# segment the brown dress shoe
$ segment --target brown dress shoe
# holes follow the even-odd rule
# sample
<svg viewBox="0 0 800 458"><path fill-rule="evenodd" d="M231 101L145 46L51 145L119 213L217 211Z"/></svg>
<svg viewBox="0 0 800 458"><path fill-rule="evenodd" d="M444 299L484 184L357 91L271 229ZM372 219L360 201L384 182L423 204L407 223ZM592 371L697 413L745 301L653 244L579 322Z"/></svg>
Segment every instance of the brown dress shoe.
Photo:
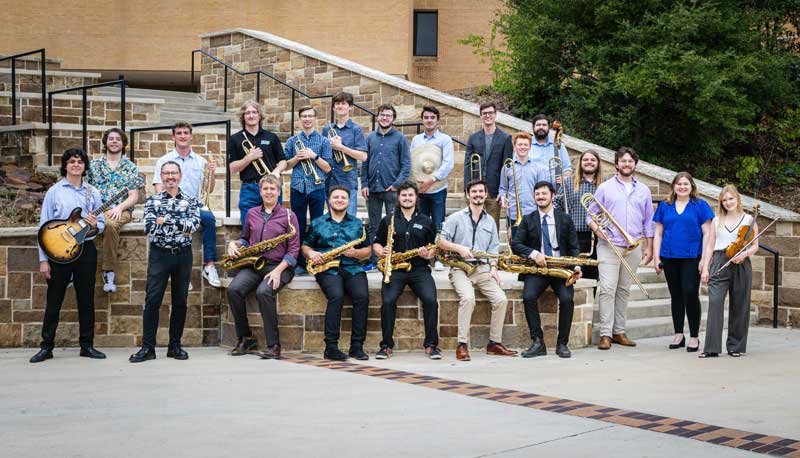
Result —
<svg viewBox="0 0 800 458"><path fill-rule="evenodd" d="M258 353L262 359L281 359L281 348L279 344L276 344Z"/></svg>
<svg viewBox="0 0 800 458"><path fill-rule="evenodd" d="M467 344L463 343L459 343L456 350L456 356L457 360L462 361L469 361L471 360L468 349Z"/></svg>
<svg viewBox="0 0 800 458"><path fill-rule="evenodd" d="M599 342L598 343L597 348L600 350L609 350L611 347L612 339L607 336L602 336Z"/></svg>
<svg viewBox="0 0 800 458"><path fill-rule="evenodd" d="M636 343L628 338L625 334L626 333L621 333L613 336L612 339L613 342L620 345L632 347L636 346Z"/></svg>
<svg viewBox="0 0 800 458"><path fill-rule="evenodd" d="M516 356L518 352L516 351L510 350L501 343L496 343L492 342L487 345L486 349L486 353L490 355L507 356Z"/></svg>

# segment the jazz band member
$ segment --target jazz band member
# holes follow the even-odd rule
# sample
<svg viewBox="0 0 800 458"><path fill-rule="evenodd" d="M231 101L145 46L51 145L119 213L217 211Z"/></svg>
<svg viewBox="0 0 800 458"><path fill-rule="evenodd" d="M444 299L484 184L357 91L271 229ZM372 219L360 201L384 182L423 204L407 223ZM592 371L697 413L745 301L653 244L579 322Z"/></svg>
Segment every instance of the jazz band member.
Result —
<svg viewBox="0 0 800 458"><path fill-rule="evenodd" d="M623 257L634 272L640 263L647 264L652 260L654 229L652 196L649 187L634 178L635 169L638 162L638 155L631 147L621 147L615 154L615 165L617 174L600 184L595 193L596 199L622 227L633 240L646 239L644 248L640 242L636 248L628 251L628 243L616 227L612 228L609 241L598 228L598 224L587 215L587 223L597 238L598 278L597 300L600 314L598 350L609 350L612 342L625 346L633 346L637 344L625 335L625 320L631 285L634 280L614 253L609 244L614 244L620 253L626 253Z"/></svg>
<svg viewBox="0 0 800 458"><path fill-rule="evenodd" d="M400 253L414 249L419 249L419 256L409 259L411 266L410 271L398 270L392 272L390 284L382 283L381 327L383 336L376 359L386 359L392 356L394 345L393 334L396 316L396 303L407 284L422 303L425 333L424 342L425 351L429 358L437 360L443 358L438 347L438 304L435 283L431 274L429 262L435 255L436 250L425 248L435 241L435 231L431 219L417 211L418 188L414 182L406 181L398 187L398 206L392 215L387 215L380 223L372 246L373 252L385 258L390 253ZM392 247L387 246L388 232L392 217L394 226Z"/></svg>
<svg viewBox="0 0 800 458"><path fill-rule="evenodd" d="M585 208L580 204L580 197L587 193L594 194L601 181L602 172L599 154L593 150L585 150L578 159L578 170L573 180L565 180L565 184L569 214L571 216L577 232L579 245L581 253L591 253L590 259L597 260L597 253L593 246L593 233L586 222L587 216ZM596 266L583 266L583 278L598 279L598 271ZM560 209L564 208L556 202L556 206Z"/></svg>
<svg viewBox="0 0 800 458"><path fill-rule="evenodd" d="M367 145L364 134L363 129L351 119L354 100L352 94L345 92L339 92L333 96L332 101L336 121L325 126L322 131L323 136L330 139L334 160L331 164L331 170L329 174L326 186L328 190L337 185L345 186L349 189L351 197L347 212L356 217L357 209L358 177L357 161L364 161L367 157ZM347 167L352 167L349 171L343 170Z"/></svg>
<svg viewBox="0 0 800 458"><path fill-rule="evenodd" d="M169 340L167 356L179 360L188 360L188 353L180 347L187 313L187 298L193 260L191 247L193 234L200 226L200 205L198 200L180 187L182 176L180 165L174 161L164 161L159 168L161 191L147 198L144 210L145 231L150 241L147 270L146 296L143 314L143 328L142 347L138 352L130 356L129 361L135 363L155 359L156 335L158 327L160 310L167 285L167 281L171 279L171 297L172 303L169 327Z"/></svg>
<svg viewBox="0 0 800 458"><path fill-rule="evenodd" d="M243 129L229 138L227 148L230 173L239 173L241 184L238 207L240 212L240 221L243 226L250 208L261 206L262 201L258 183L263 174L270 173L278 177L287 167L282 145L277 135L263 128L264 111L261 105L254 101L247 101L241 106L238 118Z"/></svg>
<svg viewBox="0 0 800 458"><path fill-rule="evenodd" d="M467 142L464 163L465 167L464 174L464 184L468 183L476 178L472 176L471 161L473 154L478 154L480 158L481 180L486 181L487 194L484 206L487 213L494 219L496 226L499 230L501 204L498 191L501 180L501 174L504 162L513 156L512 136L496 126L497 109L494 102L480 104L479 112L482 125L480 129L470 135Z"/></svg>
<svg viewBox="0 0 800 458"><path fill-rule="evenodd" d="M537 166L549 171L549 160L554 157L560 158L562 162L563 174L563 178L572 177L572 165L565 145L562 143L557 152L550 130L550 124L548 118L543 114L538 114L532 119L534 137L535 141L532 143L530 157Z"/></svg>
<svg viewBox="0 0 800 458"><path fill-rule="evenodd" d="M276 302L278 292L293 279L295 267L300 249L298 218L294 213L277 204L280 193L280 181L276 176L268 174L262 177L259 183L262 200L262 205L249 210L243 226L241 238L237 241L231 241L228 246L228 256L237 257L243 248L251 247L261 242L279 237L283 239L275 247L260 253L266 260L266 268L261 272L257 272L251 267L244 267L239 271L231 282L227 290L228 299L235 322L238 343L231 353L235 356L243 355L254 351L257 344L248 323L245 299L247 294L254 289L262 318L265 337L266 348L259 353L262 359L280 359L281 353Z"/></svg>
<svg viewBox="0 0 800 458"><path fill-rule="evenodd" d="M549 180L538 182L533 189L537 210L525 216L511 243L511 247L514 254L534 260L538 266L545 267L547 257L558 257L563 256L576 257L579 253L577 236L571 217L553 206L555 190L552 184ZM573 296L574 290L573 285L567 286L565 279L542 275L520 274L520 280L524 282L523 297L526 318L533 342L529 348L522 352L522 357L526 358L546 355L546 350L537 301L548 285L557 296L559 304L556 354L562 358L569 358L571 354L568 343L574 308ZM574 266L576 278L581 278L581 266Z"/></svg>
<svg viewBox="0 0 800 458"><path fill-rule="evenodd" d="M89 166L87 177L88 183L98 189L104 202L119 192L140 175L137 166L124 155L124 150L128 143L128 138L124 131L115 127L106 131L103 136L102 141L105 154L99 158L92 160ZM102 289L106 292L116 292L115 270L120 231L124 225L131 221L133 209L139 198L138 190L129 190L127 198L109 210L103 212L106 224L103 234L103 251L102 274L104 285Z"/></svg>
<svg viewBox="0 0 800 458"><path fill-rule="evenodd" d="M192 150L192 125L186 122L177 122L172 129L172 135L176 147L157 161L152 182L156 193L160 193L165 189L160 177L161 166L168 161L172 161L180 165L182 176L180 182L181 194L200 201L204 176L206 172L211 177L207 191L210 195L215 185L215 172L217 165L216 161L212 159L208 161L203 157ZM200 217L202 229L203 251L203 258L204 266L202 270L202 275L212 287L219 288L221 283L214 263L217 259L216 250L216 221L213 212L209 209L200 209Z"/></svg>
<svg viewBox="0 0 800 458"><path fill-rule="evenodd" d="M536 205L533 199L534 186L538 181L549 180L548 169L539 166L530 158L531 136L526 132L520 132L513 135L514 155L513 163L514 169L504 166L501 172L499 191L502 206L507 209L507 214L509 219L508 224L512 231L512 237L518 229L517 220L536 210ZM518 206L521 211L521 215L516 214ZM517 195L519 199L519 206L517 203Z"/></svg>
<svg viewBox="0 0 800 458"><path fill-rule="evenodd" d="M316 279L327 299L327 306L325 314L325 344L324 359L345 361L349 356L359 360L369 360L368 356L363 349L366 332L369 299L367 277L359 261L369 258L371 251L361 221L348 212L351 195L351 188L341 185L333 185L328 192L328 204L330 212L312 221L310 228L303 241L302 250L305 258L318 266L335 259L339 259L339 266L330 268L316 274ZM345 293L350 296L353 304L350 346L348 354L343 353L338 346ZM348 244L352 245L333 259L325 259L326 253L335 253Z"/></svg>
<svg viewBox="0 0 800 458"><path fill-rule="evenodd" d="M47 282L47 297L41 335L40 351L30 358L30 363L38 363L52 358L60 312L68 284L73 279L78 310L79 330L80 356L96 359L102 359L106 356L93 347L95 317L94 296L97 255L95 244L92 237L84 241L82 254L75 260L65 265L49 261L43 250L39 246L39 270ZM87 154L81 149L67 149L62 156L60 172L63 178L48 190L42 203L40 219L40 227L52 219L67 219L75 208L80 207L86 223L102 232L105 225L104 216L89 214L102 205L101 196L97 189L89 185L84 179L89 162Z"/></svg>
<svg viewBox="0 0 800 458"><path fill-rule="evenodd" d="M471 275L457 267L450 267L449 278L459 298L458 319L458 344L456 352L457 361L470 361L469 349L470 325L475 303L475 288L488 298L491 307L489 341L486 347L486 352L491 355L514 356L517 352L507 349L501 342L508 301L502 287L502 282L497 270L497 259L475 259L472 252L478 251L495 255L499 254L499 237L497 227L493 219L484 208L484 203L487 199L487 187L485 182L480 179L467 183L465 191L469 204L467 208L458 211L447 217L444 223L439 242L441 249L457 253L465 263L472 264L476 269Z"/></svg>

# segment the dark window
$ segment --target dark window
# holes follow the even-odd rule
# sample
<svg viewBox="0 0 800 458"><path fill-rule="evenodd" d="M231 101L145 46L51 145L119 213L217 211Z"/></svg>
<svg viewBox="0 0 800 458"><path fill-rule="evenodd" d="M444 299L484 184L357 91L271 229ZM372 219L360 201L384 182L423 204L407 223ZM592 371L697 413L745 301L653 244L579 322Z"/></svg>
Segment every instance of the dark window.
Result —
<svg viewBox="0 0 800 458"><path fill-rule="evenodd" d="M434 11L414 11L414 47L413 52L414 56L438 56L438 12Z"/></svg>

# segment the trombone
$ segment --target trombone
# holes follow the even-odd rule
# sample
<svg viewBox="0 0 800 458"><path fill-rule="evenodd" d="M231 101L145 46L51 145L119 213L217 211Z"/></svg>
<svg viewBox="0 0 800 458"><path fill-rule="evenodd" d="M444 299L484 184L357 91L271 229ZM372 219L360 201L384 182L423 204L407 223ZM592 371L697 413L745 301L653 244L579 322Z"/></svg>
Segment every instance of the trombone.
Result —
<svg viewBox="0 0 800 458"><path fill-rule="evenodd" d="M341 151L333 148L333 157L337 163L343 163L343 171L348 172L354 169L353 164L349 162L346 155ZM340 137L338 133L335 129L333 123L332 123L327 133L328 140L331 140L335 138Z"/></svg>
<svg viewBox="0 0 800 458"><path fill-rule="evenodd" d="M608 243L615 255L645 296L649 299L650 296L639 278L623 256L638 248L643 239L634 240L611 215L605 207L597 201L594 195L587 193L581 196L580 203L598 227L608 241ZM609 229L612 224L622 236L627 246L623 255L614 244L610 242L610 236ZM593 205L600 213L598 214L592 210Z"/></svg>
<svg viewBox="0 0 800 458"><path fill-rule="evenodd" d="M307 177L313 175L314 179L314 183L318 185L323 183L323 179L319 176L313 163L308 159L300 161L303 171ZM306 147L302 141L298 136L294 142L295 155L299 150L306 149Z"/></svg>
<svg viewBox="0 0 800 458"><path fill-rule="evenodd" d="M252 161L252 164L255 168L257 172L260 176L263 176L271 173L271 172L262 157L260 157ZM245 130L243 130L244 139L241 144L241 145L246 156L249 154L251 150L255 148L254 144L249 139Z"/></svg>
<svg viewBox="0 0 800 458"><path fill-rule="evenodd" d="M482 180L482 156L478 153L473 153L470 157L469 163L470 175L470 181Z"/></svg>
<svg viewBox="0 0 800 458"><path fill-rule="evenodd" d="M555 198L562 196L564 212L569 214L566 186L567 188L567 184L564 180L563 173L563 161L558 157L553 157L549 159L548 165L550 174L550 180L556 188L556 193ZM559 177L561 180L561 185L558 184Z"/></svg>
<svg viewBox="0 0 800 458"><path fill-rule="evenodd" d="M517 227L521 224L522 218L522 213L519 194L518 184L515 169L514 162L512 158L504 160L503 167L511 169L511 177L513 178L515 198L515 204L516 213L517 217L513 227ZM506 198L508 198L509 190L510 179L508 170L506 170Z"/></svg>
<svg viewBox="0 0 800 458"><path fill-rule="evenodd" d="M211 184L214 178L208 166L208 160L204 167L203 176L200 187L200 199L199 199L202 204L202 209L211 211L210 206L210 190ZM208 159L214 159L213 156Z"/></svg>

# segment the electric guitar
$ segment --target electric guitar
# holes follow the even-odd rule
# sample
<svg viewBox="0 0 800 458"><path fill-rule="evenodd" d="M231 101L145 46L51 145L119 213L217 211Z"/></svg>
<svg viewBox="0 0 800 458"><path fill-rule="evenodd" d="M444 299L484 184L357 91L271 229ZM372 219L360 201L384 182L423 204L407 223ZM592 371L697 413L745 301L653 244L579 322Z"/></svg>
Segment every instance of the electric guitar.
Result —
<svg viewBox="0 0 800 458"><path fill-rule="evenodd" d="M98 233L98 229L89 225L81 216L83 211L80 207L76 207L67 219L52 219L43 224L38 232L38 241L39 245L51 261L61 264L65 264L75 261L82 253L83 245L87 238L94 236ZM113 206L118 201L127 196L129 190L135 190L143 187L145 181L140 177L136 177L120 191L90 214L99 215Z"/></svg>

